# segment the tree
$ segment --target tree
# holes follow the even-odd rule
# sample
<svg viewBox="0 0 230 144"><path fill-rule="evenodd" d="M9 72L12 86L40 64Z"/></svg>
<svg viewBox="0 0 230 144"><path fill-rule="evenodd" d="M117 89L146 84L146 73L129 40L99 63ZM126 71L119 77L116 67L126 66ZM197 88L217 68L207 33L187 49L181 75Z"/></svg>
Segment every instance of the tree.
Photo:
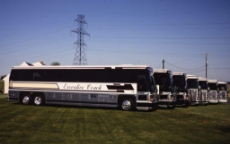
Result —
<svg viewBox="0 0 230 144"><path fill-rule="evenodd" d="M54 66L59 66L61 64L58 62L52 62L51 65Z"/></svg>
<svg viewBox="0 0 230 144"><path fill-rule="evenodd" d="M1 78L1 80L5 78L7 75L2 75L4 76L1 76L0 80Z"/></svg>

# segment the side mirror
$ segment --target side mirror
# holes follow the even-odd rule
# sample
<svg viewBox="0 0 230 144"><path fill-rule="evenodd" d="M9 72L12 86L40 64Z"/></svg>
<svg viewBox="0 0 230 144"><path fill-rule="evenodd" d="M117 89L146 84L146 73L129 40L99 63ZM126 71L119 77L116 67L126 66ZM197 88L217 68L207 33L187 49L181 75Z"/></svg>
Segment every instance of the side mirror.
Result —
<svg viewBox="0 0 230 144"><path fill-rule="evenodd" d="M198 86L198 89L201 89L201 86Z"/></svg>

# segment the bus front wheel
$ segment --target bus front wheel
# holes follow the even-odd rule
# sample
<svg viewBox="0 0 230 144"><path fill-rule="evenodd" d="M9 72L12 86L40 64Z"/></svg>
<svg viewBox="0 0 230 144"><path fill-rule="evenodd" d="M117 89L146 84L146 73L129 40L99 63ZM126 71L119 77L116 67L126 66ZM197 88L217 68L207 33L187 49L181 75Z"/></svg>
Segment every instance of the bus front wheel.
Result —
<svg viewBox="0 0 230 144"><path fill-rule="evenodd" d="M128 98L127 99L123 99L121 102L121 109L125 111L129 111L133 110L134 106L134 103L132 99Z"/></svg>

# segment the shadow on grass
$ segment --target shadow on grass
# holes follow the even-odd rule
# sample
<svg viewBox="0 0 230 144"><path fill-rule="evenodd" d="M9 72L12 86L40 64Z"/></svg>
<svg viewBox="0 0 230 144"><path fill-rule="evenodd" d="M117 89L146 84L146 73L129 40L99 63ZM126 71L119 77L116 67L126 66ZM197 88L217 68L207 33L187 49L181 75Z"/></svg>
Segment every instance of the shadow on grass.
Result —
<svg viewBox="0 0 230 144"><path fill-rule="evenodd" d="M32 105L25 105L18 103L11 103L14 105L30 106L39 107L48 107L63 108L71 108L69 109L73 108L80 109L84 110L82 109L93 110L93 109L96 110L94 109L99 110L110 110L119 111L123 111L120 108L116 107L111 107L113 108L109 107L93 106L83 106L69 105L53 104L46 104L41 106L37 106L30 104ZM126 111L129 112L152 112L157 110L158 109L154 110L147 111L141 110L137 110L135 109L131 111Z"/></svg>
<svg viewBox="0 0 230 144"><path fill-rule="evenodd" d="M218 127L217 128L217 129L224 133L226 133L230 134L230 126L220 126Z"/></svg>

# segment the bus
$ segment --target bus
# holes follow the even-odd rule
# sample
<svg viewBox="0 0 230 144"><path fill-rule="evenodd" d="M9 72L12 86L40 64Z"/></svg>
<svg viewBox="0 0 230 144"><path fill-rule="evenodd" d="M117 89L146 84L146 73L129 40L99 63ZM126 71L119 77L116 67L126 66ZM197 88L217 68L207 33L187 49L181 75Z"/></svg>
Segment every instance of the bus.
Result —
<svg viewBox="0 0 230 144"><path fill-rule="evenodd" d="M218 102L218 91L217 82L219 81L215 80L208 79L209 94L209 103L213 104L217 104Z"/></svg>
<svg viewBox="0 0 230 144"><path fill-rule="evenodd" d="M187 75L188 92L189 97L190 105L199 105L201 100L201 94L199 85L198 81L198 77L194 75Z"/></svg>
<svg viewBox="0 0 230 144"><path fill-rule="evenodd" d="M217 93L219 93L218 100L219 103L227 103L228 99L228 95L227 90L228 90L227 86L227 82L222 82L218 81L217 84L219 92Z"/></svg>
<svg viewBox="0 0 230 144"><path fill-rule="evenodd" d="M173 72L172 74L173 82L173 86L176 87L177 90L176 105L184 106L187 107L189 105L188 92L187 86L186 73L182 72Z"/></svg>
<svg viewBox="0 0 230 144"><path fill-rule="evenodd" d="M155 77L156 84L158 91L157 93L159 98L158 102L158 106L160 107L167 108L175 108L176 104L176 93L173 87L172 82L172 74L171 70L165 69L154 69L154 79Z"/></svg>
<svg viewBox="0 0 230 144"><path fill-rule="evenodd" d="M201 103L199 104L203 105L207 105L208 103L208 83L206 78L200 77L198 78L201 94Z"/></svg>
<svg viewBox="0 0 230 144"><path fill-rule="evenodd" d="M9 90L8 97L9 101L15 101L25 105L32 104L39 106L45 104L73 105L80 106L105 107L118 107L125 111L136 110L152 110L157 108L157 99L155 83L153 74L153 70L151 67L144 65L116 65L114 66L40 66L29 66L25 67L17 66L12 67L9 83Z"/></svg>

